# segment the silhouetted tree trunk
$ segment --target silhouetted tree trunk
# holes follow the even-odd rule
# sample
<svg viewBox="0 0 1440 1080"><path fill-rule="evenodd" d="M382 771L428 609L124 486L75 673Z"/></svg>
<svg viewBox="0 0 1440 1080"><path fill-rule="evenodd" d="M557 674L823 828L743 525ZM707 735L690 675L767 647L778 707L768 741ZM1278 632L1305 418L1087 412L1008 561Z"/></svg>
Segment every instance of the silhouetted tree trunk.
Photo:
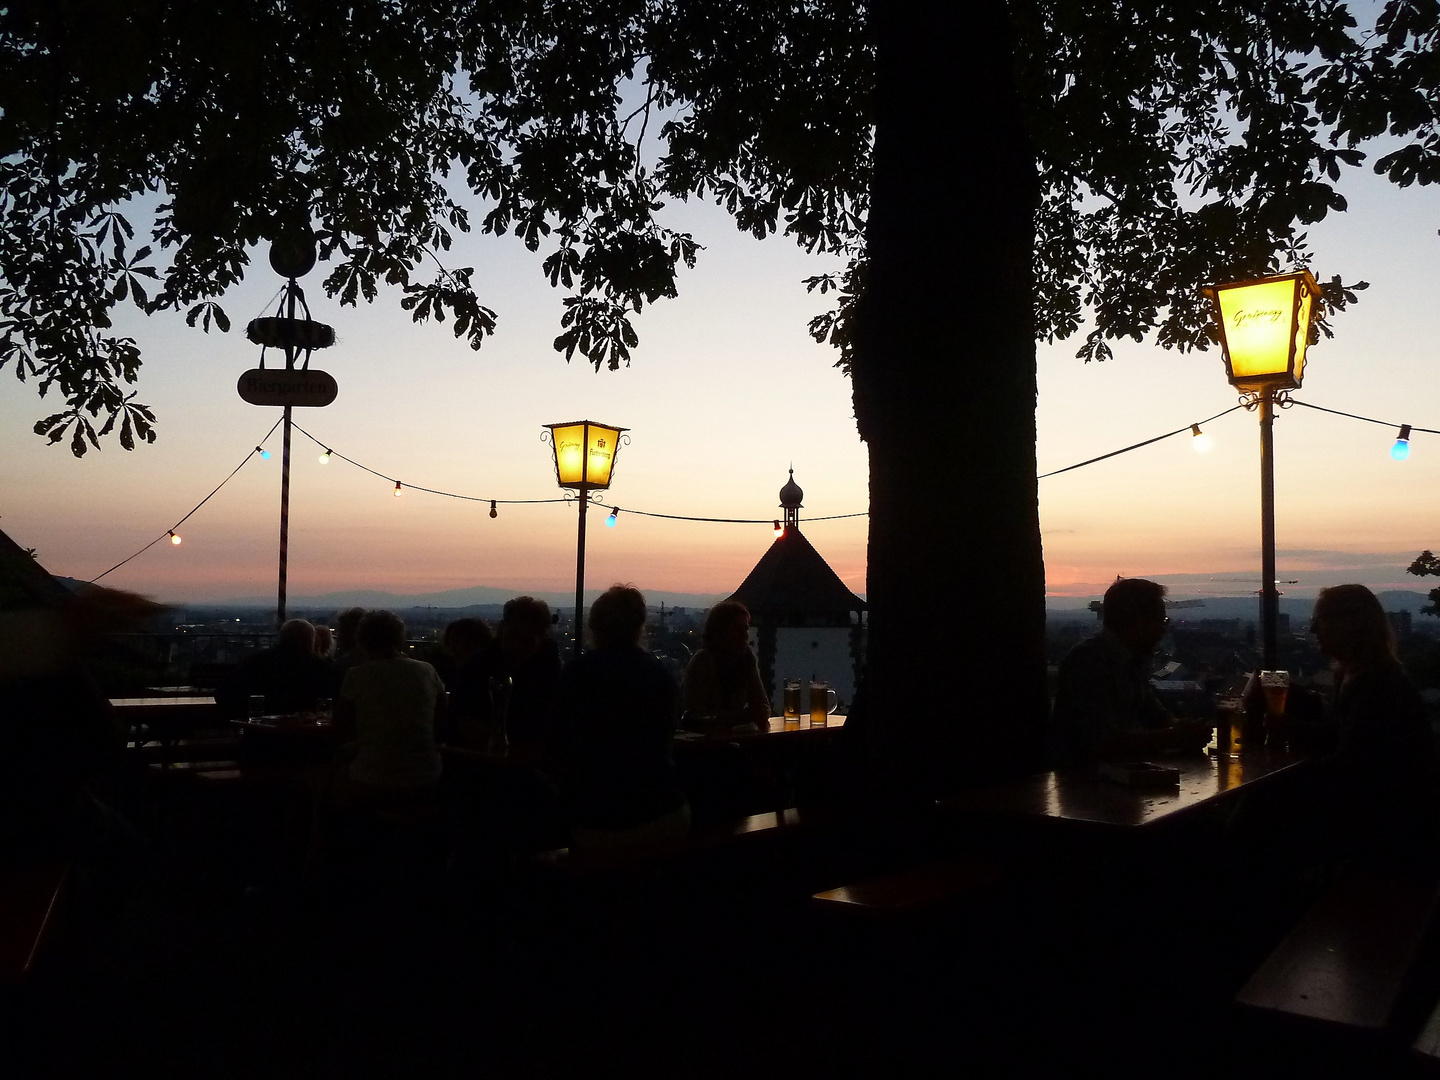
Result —
<svg viewBox="0 0 1440 1080"><path fill-rule="evenodd" d="M1044 577L1038 516L1035 444L1036 371L1033 329L1033 217L1038 193L1035 157L1023 127L1012 73L1009 23L1001 0L961 5L948 0L889 0L872 6L878 51L875 169L868 231L869 279L859 311L853 394L859 430L869 447L871 485L868 590L870 610L869 697L895 738L888 756L897 776L943 787L1033 766L1045 715ZM954 687L953 709L927 693L937 683Z"/></svg>

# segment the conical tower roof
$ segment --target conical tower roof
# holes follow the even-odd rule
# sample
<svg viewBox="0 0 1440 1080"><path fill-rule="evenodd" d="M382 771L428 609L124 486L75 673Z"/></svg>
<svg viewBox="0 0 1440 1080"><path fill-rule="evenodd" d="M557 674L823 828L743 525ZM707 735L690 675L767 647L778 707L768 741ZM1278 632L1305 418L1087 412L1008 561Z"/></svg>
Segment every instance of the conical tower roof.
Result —
<svg viewBox="0 0 1440 1080"><path fill-rule="evenodd" d="M847 588L843 582L796 526L790 525L770 547L735 592L726 599L743 603L752 615L793 618L846 616L866 610L866 603Z"/></svg>

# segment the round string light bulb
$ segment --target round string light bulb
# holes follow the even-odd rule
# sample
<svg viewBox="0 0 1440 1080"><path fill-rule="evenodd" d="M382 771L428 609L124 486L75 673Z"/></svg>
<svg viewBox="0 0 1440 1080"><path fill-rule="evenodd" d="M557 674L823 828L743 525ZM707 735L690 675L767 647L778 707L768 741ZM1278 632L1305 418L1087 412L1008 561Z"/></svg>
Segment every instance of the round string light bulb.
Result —
<svg viewBox="0 0 1440 1080"><path fill-rule="evenodd" d="M489 518L494 519L498 517L498 513L495 500L490 500Z"/></svg>
<svg viewBox="0 0 1440 1080"><path fill-rule="evenodd" d="M402 494L402 482L396 481L393 493L394 497L399 498Z"/></svg>
<svg viewBox="0 0 1440 1080"><path fill-rule="evenodd" d="M612 507L605 523L607 528L614 528L616 524L619 512L618 507Z"/></svg>
<svg viewBox="0 0 1440 1080"><path fill-rule="evenodd" d="M1198 424L1191 424L1192 442L1192 447L1198 453L1206 453L1212 448L1212 441L1209 435L1205 434Z"/></svg>
<svg viewBox="0 0 1440 1080"><path fill-rule="evenodd" d="M263 460L269 460L271 456L270 452L262 447L257 445L255 450Z"/></svg>
<svg viewBox="0 0 1440 1080"><path fill-rule="evenodd" d="M318 458L320 464L328 464L332 455L332 451L327 448Z"/></svg>
<svg viewBox="0 0 1440 1080"><path fill-rule="evenodd" d="M172 530L168 532L170 543L174 546L179 546L182 542L182 538Z"/></svg>
<svg viewBox="0 0 1440 1080"><path fill-rule="evenodd" d="M783 534L784 530L779 520L775 519L773 523L773 531L776 537L778 537Z"/></svg>
<svg viewBox="0 0 1440 1080"><path fill-rule="evenodd" d="M1407 424L1401 426L1395 442L1390 449L1390 455L1394 461L1403 461L1408 458L1410 451L1409 438L1412 426Z"/></svg>

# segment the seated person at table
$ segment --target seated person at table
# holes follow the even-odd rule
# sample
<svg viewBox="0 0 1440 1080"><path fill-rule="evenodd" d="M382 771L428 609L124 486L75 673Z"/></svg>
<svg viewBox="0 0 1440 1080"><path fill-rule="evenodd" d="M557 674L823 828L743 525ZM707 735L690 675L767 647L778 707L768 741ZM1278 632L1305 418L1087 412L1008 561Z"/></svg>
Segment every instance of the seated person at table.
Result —
<svg viewBox="0 0 1440 1080"><path fill-rule="evenodd" d="M689 726L727 729L746 724L766 727L770 713L770 705L756 659L748 644L750 616L744 605L734 600L715 604L708 613L703 633L703 647L694 655L684 673L681 692L683 709Z"/></svg>
<svg viewBox="0 0 1440 1080"><path fill-rule="evenodd" d="M495 701L496 709L503 709L510 744L515 751L537 750L548 743L550 722L562 668L558 648L550 634L551 614L546 604L529 596L519 596L505 603L495 642L488 649L488 660L493 677L511 679L507 701Z"/></svg>
<svg viewBox="0 0 1440 1080"><path fill-rule="evenodd" d="M282 625L273 646L247 657L227 682L216 694L217 704L225 715L245 717L250 695L263 695L265 712L269 714L297 713L317 708L322 698L332 696L333 674L330 662L314 654L315 629L307 620L295 619Z"/></svg>
<svg viewBox="0 0 1440 1080"><path fill-rule="evenodd" d="M1059 767L1081 766L1104 760L1118 760L1200 748L1209 739L1209 725L1178 723L1158 699L1149 683L1147 660L1169 624L1164 605L1165 587L1148 579L1118 579L1104 596L1101 633L1076 645L1061 662L1052 718L1052 756Z"/></svg>
<svg viewBox="0 0 1440 1080"><path fill-rule="evenodd" d="M335 645L333 633L329 627L321 624L314 624L315 637L313 647L314 654L327 661L335 659Z"/></svg>
<svg viewBox="0 0 1440 1080"><path fill-rule="evenodd" d="M1363 585L1347 584L1321 590L1314 609L1311 629L1337 673L1337 690L1328 720L1337 747L1326 786L1336 856L1370 868L1385 868L1433 879L1440 870L1440 761L1422 700L1396 658L1393 630L1379 600ZM1303 712L1308 692L1292 686L1286 713Z"/></svg>
<svg viewBox="0 0 1440 1080"><path fill-rule="evenodd" d="M334 721L337 735L355 740L355 757L340 775L336 802L370 803L433 792L441 776L441 760L435 741L436 725L443 722L445 703L443 684L432 665L402 655L405 642L405 623L393 613L384 610L367 612L357 628L357 641L366 659L347 672L335 708Z"/></svg>
<svg viewBox="0 0 1440 1080"><path fill-rule="evenodd" d="M336 613L333 640L333 650L334 696L338 695L339 686L346 672L363 661L364 657L356 641L356 633L360 622L366 613L365 608L351 607Z"/></svg>
<svg viewBox="0 0 1440 1080"><path fill-rule="evenodd" d="M564 748L564 775L576 849L597 850L645 847L680 838L688 832L691 814L672 757L678 700L676 684L658 660L639 645L646 617L644 596L634 588L617 584L598 597L587 616L593 647L567 666L560 688L558 722Z"/></svg>
<svg viewBox="0 0 1440 1080"><path fill-rule="evenodd" d="M447 625L442 636L442 648L450 663L445 676L446 687L450 695L448 730L440 732L441 740L447 742L458 739L463 745L481 745L493 718L493 701L491 688L492 662L489 654L495 635L483 620L476 618L461 618Z"/></svg>

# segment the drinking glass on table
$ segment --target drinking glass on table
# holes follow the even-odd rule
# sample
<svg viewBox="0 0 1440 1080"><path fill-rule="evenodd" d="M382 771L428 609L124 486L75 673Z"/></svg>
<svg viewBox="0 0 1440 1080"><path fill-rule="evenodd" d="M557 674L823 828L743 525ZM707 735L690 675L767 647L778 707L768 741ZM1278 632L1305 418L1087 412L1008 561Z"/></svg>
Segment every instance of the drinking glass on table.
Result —
<svg viewBox="0 0 1440 1080"><path fill-rule="evenodd" d="M1262 670L1260 674L1260 682L1265 701L1266 713L1265 721L1267 746L1276 749L1284 749L1287 740L1286 707L1291 674L1285 670Z"/></svg>
<svg viewBox="0 0 1440 1080"><path fill-rule="evenodd" d="M838 697L835 691L829 687L828 681L812 679L809 685L810 719L811 727L823 727L828 725L828 716L836 711L838 704Z"/></svg>
<svg viewBox="0 0 1440 1080"><path fill-rule="evenodd" d="M1243 751L1245 718L1243 699L1237 697L1220 698L1216 703L1216 719L1217 755L1237 760Z"/></svg>
<svg viewBox="0 0 1440 1080"><path fill-rule="evenodd" d="M1265 701L1267 718L1284 715L1290 681L1289 672L1285 670L1262 670L1260 674L1261 686Z"/></svg>
<svg viewBox="0 0 1440 1080"><path fill-rule="evenodd" d="M787 725L791 723L798 723L801 711L801 680L797 678L785 678L783 686L783 715Z"/></svg>

